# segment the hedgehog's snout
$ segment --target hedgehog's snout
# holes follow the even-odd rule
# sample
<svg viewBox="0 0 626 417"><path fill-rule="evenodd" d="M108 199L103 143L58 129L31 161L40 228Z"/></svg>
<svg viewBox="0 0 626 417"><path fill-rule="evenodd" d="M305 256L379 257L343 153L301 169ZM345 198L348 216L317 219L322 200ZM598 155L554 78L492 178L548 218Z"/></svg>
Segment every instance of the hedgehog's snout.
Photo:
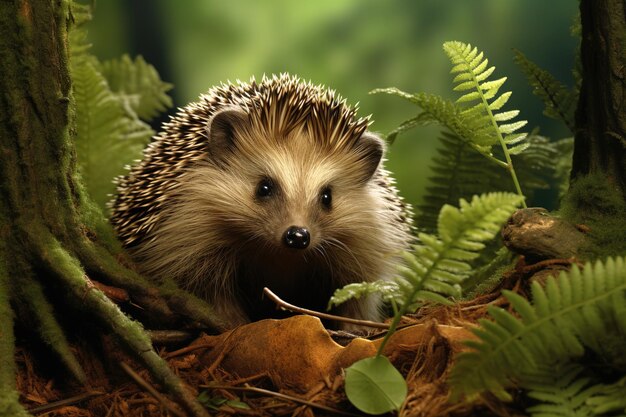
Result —
<svg viewBox="0 0 626 417"><path fill-rule="evenodd" d="M308 247L310 242L310 233L308 229L303 227L297 226L290 226L283 235L283 242L287 247L297 249L304 249Z"/></svg>

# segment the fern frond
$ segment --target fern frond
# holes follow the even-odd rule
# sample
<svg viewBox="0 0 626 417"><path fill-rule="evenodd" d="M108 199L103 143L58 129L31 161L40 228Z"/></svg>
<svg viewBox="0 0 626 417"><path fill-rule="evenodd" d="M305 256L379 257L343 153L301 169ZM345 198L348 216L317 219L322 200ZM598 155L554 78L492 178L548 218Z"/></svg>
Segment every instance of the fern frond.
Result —
<svg viewBox="0 0 626 417"><path fill-rule="evenodd" d="M153 132L148 125L140 121L132 111L125 106L123 101L111 92L104 77L96 70L95 58L88 56L79 56L72 60L71 67L73 83L73 90L76 106L76 149L79 168L90 194L99 205L104 208L114 188L113 179L124 172L124 166L140 156L142 150Z"/></svg>
<svg viewBox="0 0 626 417"><path fill-rule="evenodd" d="M383 297L401 307L394 319L398 319L406 312L415 309L419 303L427 300L445 304L449 303L446 297L461 297L460 285L469 275L472 269L469 262L478 257L486 242L494 238L503 223L521 202L522 197L509 193L490 193L473 197L471 202L461 199L459 208L448 205L442 207L438 221L438 236L420 232L418 236L420 243L414 246L414 251L404 253L405 265L400 266L394 282L383 282L352 284L336 291L331 300L330 305L337 305L350 299L376 291L382 291Z"/></svg>
<svg viewBox="0 0 626 417"><path fill-rule="evenodd" d="M139 119L137 111L147 117L171 104L171 99L164 94L171 86L161 81L154 68L140 58L133 62L126 56L120 60L102 64L94 56L90 55L85 24L91 20L91 6L73 3L71 10L75 23L70 32L70 67L73 83L73 91L76 107L76 137L75 141L79 170L92 197L103 209L114 190L113 179L124 173L124 167L140 156L142 150L154 132L148 125ZM101 69L106 69L107 73L120 93L113 92L110 85L102 74Z"/></svg>
<svg viewBox="0 0 626 417"><path fill-rule="evenodd" d="M473 142L491 146L500 144L512 154L521 153L527 146L524 142L525 134L515 133L525 125L527 121L511 121L518 115L517 111L498 112L508 100L510 92L498 95L500 89L506 80L506 76L492 81L488 79L496 68L488 65L488 61L478 49L469 44L455 41L444 42L443 48L453 64L451 73L457 74L453 81L456 85L454 91L466 92L457 101L457 103L466 103L471 106L464 114L466 120L477 135L469 139Z"/></svg>
<svg viewBox="0 0 626 417"><path fill-rule="evenodd" d="M520 67L528 79L530 84L533 88L533 93L543 101L545 107L544 114L549 117L562 121L571 132L574 133L574 115L578 99L578 92L575 90L570 90L547 71L541 68L533 62L528 59L521 51L515 49L515 61Z"/></svg>
<svg viewBox="0 0 626 417"><path fill-rule="evenodd" d="M120 58L102 62L99 69L106 79L111 90L126 99L133 110L142 120L148 121L172 106L172 98L166 94L173 86L161 80L159 75L154 67L146 62L141 56L137 56L134 61L126 54Z"/></svg>
<svg viewBox="0 0 626 417"><path fill-rule="evenodd" d="M423 126L433 122L436 122L444 126L451 132L466 141L470 147L475 149L484 155L491 155L491 149L492 143L482 141L483 137L474 128L474 123L472 119L472 115L457 104L449 100L444 99L440 96L435 94L422 93L410 94L396 88L375 89L370 93L383 93L397 96L403 98L420 107L422 111L414 118L406 120L396 129L391 132L387 135L387 139L391 144L397 135L418 126Z"/></svg>
<svg viewBox="0 0 626 417"><path fill-rule="evenodd" d="M391 281L379 280L372 282L365 282L348 284L341 288L336 290L330 300L328 305L328 309L341 304L353 298L358 298L374 294L379 294L385 302L394 302L402 296L401 290L397 283Z"/></svg>
<svg viewBox="0 0 626 417"><path fill-rule="evenodd" d="M440 144L437 149L437 153L431 160L430 169L432 173L429 178L423 202L418 207L416 221L424 231L436 232L437 219L439 211L444 204L454 204L461 198L468 199L486 190L515 192L513 184L502 180L501 170L497 165L483 163L483 156L461 138L448 132L444 131L440 137ZM531 146L526 152L511 157L518 168L518 176L525 185L527 199L531 205L536 192L540 190L555 189L549 195L542 193L543 204L552 202L555 206L559 196L557 191L563 183L567 184L569 173L568 167L559 165L560 161L566 164L571 162L571 149L563 149L561 142L553 143L540 135L530 134L527 141Z"/></svg>
<svg viewBox="0 0 626 417"><path fill-rule="evenodd" d="M455 394L475 395L486 389L501 397L509 398L503 386L513 380L522 380L530 372L536 371L539 366L549 366L568 359L580 357L586 349L592 349L609 361L617 359L626 348L626 262L625 257L585 265L582 270L575 268L566 273L562 272L558 279L548 278L544 288L535 281L532 286L533 304L513 292L504 292L519 318L500 308L493 307L488 310L494 321L483 320L475 331L479 341L466 342L473 350L459 355L450 377Z"/></svg>
<svg viewBox="0 0 626 417"><path fill-rule="evenodd" d="M86 54L92 45L87 40L87 32L84 26L87 23L92 20L92 7L89 5L72 2L70 9L71 16L73 20L73 24L69 33L70 43L69 42L71 58L75 60L79 56Z"/></svg>
<svg viewBox="0 0 626 417"><path fill-rule="evenodd" d="M587 404L592 407L595 415L626 415L626 377L624 377L612 384L605 384L597 393L587 400Z"/></svg>
<svg viewBox="0 0 626 417"><path fill-rule="evenodd" d="M526 410L534 417L591 417L597 415L588 403L593 396L604 390L604 386L600 384L593 385L591 378L580 376L585 369L582 365L575 363L557 363L552 366L540 366L524 376L523 385L528 391L528 396L541 402Z"/></svg>
<svg viewBox="0 0 626 417"><path fill-rule="evenodd" d="M490 193L474 197L471 202L461 199L459 208L448 205L442 207L438 220L438 236L422 233L418 234L419 244L415 246L414 251L406 254L407 267L401 268L398 280L410 284L402 286L410 289L410 293L406 293L400 305L412 304L421 299L434 299L439 302L442 295L460 297L460 283L468 277L472 269L469 262L479 256L479 252L485 247L484 242L492 239L500 229L502 224L522 201L522 197L509 193Z"/></svg>

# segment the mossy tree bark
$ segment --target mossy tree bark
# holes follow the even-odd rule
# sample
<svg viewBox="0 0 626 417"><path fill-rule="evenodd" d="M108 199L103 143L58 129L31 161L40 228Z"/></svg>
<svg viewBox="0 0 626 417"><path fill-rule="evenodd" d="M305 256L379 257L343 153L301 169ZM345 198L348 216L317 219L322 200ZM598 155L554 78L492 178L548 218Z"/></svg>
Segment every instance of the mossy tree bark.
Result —
<svg viewBox="0 0 626 417"><path fill-rule="evenodd" d="M576 115L576 123L575 146L572 173L572 180L591 174L598 174L605 177L611 187L626 200L626 8L624 0L582 0L580 4L582 29L581 59L583 80Z"/></svg>
<svg viewBox="0 0 626 417"><path fill-rule="evenodd" d="M155 352L141 325L129 318L100 291L94 288L89 277L122 286L146 303L150 312L159 318L178 314L213 327L219 327L201 303L186 298L175 290L157 290L132 271L119 264L118 257L120 250L104 217L85 194L76 170L72 123L73 107L68 59L68 29L72 20L69 0L14 0L0 2L0 334L0 416L28 415L19 404L15 384L14 343L13 327L19 322L37 328L42 339L56 354L78 380L84 380L85 375L70 349L62 329L54 315L55 304L62 303L80 312L80 317L95 318L109 328L142 361L152 374L194 416L208 415L191 393Z"/></svg>

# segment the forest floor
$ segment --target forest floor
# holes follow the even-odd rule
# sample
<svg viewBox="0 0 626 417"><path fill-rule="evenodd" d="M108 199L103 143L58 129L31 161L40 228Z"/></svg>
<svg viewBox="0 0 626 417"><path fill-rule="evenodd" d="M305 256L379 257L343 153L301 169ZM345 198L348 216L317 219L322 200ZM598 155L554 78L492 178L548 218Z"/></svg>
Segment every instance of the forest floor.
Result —
<svg viewBox="0 0 626 417"><path fill-rule="evenodd" d="M342 368L360 356L371 356L381 333L369 336L370 343L335 332L332 340L317 318L296 316L288 319L257 322L217 336L201 335L192 342L154 346L175 372L194 389L212 415L297 416L363 415L350 404L344 393ZM110 337L97 332L74 339L73 348L88 377L86 385L79 384L58 369L55 359L44 353L25 337L20 337L16 354L18 369L17 383L22 403L33 415L51 417L108 417L115 416L146 417L186 416L180 408L130 355ZM494 305L507 308L508 302L501 294L501 289L510 289L526 296L528 292L528 277L537 271L520 264L489 294L448 307L434 306L421 308L418 315L404 318L403 327L390 341L384 353L406 378L410 391L399 415L408 416L518 416L523 415L523 406L515 401L506 405L487 395L472 403L449 403L450 392L446 380L455 355L466 347L461 342L471 336L470 327L487 315L487 307Z"/></svg>

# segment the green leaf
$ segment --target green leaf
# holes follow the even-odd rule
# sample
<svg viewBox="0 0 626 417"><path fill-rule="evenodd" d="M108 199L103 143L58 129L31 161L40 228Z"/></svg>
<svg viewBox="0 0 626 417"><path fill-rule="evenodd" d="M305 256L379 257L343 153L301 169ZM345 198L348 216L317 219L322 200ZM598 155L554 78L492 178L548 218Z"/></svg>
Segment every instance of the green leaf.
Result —
<svg viewBox="0 0 626 417"><path fill-rule="evenodd" d="M508 101L510 97L512 94L512 92L506 92L501 95L489 105L489 109L492 110L498 110L504 106Z"/></svg>
<svg viewBox="0 0 626 417"><path fill-rule="evenodd" d="M408 391L406 382L400 373L385 356L376 356L358 361L346 369L345 384L346 395L352 404L360 410L368 414L377 415L400 409L406 397Z"/></svg>
<svg viewBox="0 0 626 417"><path fill-rule="evenodd" d="M222 396L213 396L207 391L203 391L198 395L197 399L203 406L207 408L215 411L219 411L222 406L226 405L236 409L243 409L248 410L250 409L249 405L243 402L238 399L229 399Z"/></svg>
<svg viewBox="0 0 626 417"><path fill-rule="evenodd" d="M228 400L225 404L233 408L237 409L241 409L250 410L250 406L246 403L242 401L238 400Z"/></svg>
<svg viewBox="0 0 626 417"><path fill-rule="evenodd" d="M501 112L503 113L494 114L494 120L499 121L506 121L514 118L518 116L520 111L516 110L511 110L513 111Z"/></svg>

